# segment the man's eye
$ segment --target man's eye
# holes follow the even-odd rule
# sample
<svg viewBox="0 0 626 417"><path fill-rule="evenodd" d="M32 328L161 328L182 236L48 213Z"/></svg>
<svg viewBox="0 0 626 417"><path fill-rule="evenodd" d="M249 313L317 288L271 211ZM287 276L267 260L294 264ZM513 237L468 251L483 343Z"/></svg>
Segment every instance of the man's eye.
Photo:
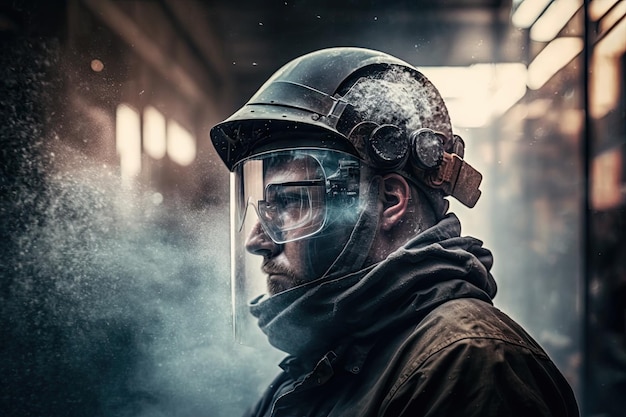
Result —
<svg viewBox="0 0 626 417"><path fill-rule="evenodd" d="M279 210L284 209L288 209L297 207L301 207L303 203L303 197L301 193L295 192L286 192L284 193L279 193L276 197L273 205Z"/></svg>

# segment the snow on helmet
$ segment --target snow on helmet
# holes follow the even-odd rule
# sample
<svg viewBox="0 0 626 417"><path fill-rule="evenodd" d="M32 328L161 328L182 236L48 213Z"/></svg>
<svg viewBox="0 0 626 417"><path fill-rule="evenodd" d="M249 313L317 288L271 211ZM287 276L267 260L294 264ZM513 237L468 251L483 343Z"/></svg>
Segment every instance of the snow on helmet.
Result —
<svg viewBox="0 0 626 417"><path fill-rule="evenodd" d="M288 63L276 72L243 107L226 120L212 128L210 135L217 153L231 172L237 162L257 153L275 149L311 146L333 149L352 154L379 172L399 172L416 183L430 195L453 196L468 207L473 207L480 196L481 174L463 160L464 144L460 137L453 134L450 119L443 99L433 84L413 66L397 58L378 51L359 48L331 48L309 53Z"/></svg>

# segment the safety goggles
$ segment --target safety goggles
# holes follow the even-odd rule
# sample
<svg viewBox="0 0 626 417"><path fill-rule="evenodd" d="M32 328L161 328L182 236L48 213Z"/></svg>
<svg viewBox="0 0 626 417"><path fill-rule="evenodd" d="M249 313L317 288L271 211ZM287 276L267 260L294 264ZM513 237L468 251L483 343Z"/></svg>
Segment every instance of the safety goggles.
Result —
<svg viewBox="0 0 626 417"><path fill-rule="evenodd" d="M252 225L258 219L265 233L276 243L280 244L310 237L320 232L329 221L329 213L337 206L336 202L350 200L355 202L358 198L359 162L354 156L334 150L322 149L297 148L297 149L273 151L253 156L238 163L234 168L234 194L236 231L240 232L244 229L251 230ZM255 209L257 219L248 215L250 205Z"/></svg>

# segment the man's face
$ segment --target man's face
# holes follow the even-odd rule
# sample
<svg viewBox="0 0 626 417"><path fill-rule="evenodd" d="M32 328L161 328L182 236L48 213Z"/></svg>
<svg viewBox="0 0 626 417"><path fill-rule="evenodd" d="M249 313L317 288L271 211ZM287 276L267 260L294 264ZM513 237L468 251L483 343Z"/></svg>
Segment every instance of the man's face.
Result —
<svg viewBox="0 0 626 417"><path fill-rule="evenodd" d="M320 166L313 158L286 160L268 167L264 175L265 202L267 206L268 219L279 224L285 229L283 239L287 243L277 244L265 233L258 219L247 238L246 247L248 252L263 257L262 270L267 276L267 289L269 294L273 295L318 278L327 270L345 245L349 235L344 228L336 227L324 233L294 241L289 241L290 235L300 233L323 219L326 209L324 176ZM259 212L263 216L263 206L259 202ZM289 228L290 224L298 227Z"/></svg>

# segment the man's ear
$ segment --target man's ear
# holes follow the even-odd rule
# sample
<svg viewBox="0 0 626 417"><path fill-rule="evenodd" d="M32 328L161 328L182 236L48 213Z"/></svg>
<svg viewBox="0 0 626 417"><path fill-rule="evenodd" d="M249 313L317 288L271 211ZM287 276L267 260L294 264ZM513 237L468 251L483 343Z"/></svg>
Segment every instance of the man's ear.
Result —
<svg viewBox="0 0 626 417"><path fill-rule="evenodd" d="M382 179L381 188L381 196L383 203L383 209L380 221L380 226L382 230L389 231L402 220L407 212L410 197L411 193L409 185L405 178L398 174L393 173L385 175Z"/></svg>

